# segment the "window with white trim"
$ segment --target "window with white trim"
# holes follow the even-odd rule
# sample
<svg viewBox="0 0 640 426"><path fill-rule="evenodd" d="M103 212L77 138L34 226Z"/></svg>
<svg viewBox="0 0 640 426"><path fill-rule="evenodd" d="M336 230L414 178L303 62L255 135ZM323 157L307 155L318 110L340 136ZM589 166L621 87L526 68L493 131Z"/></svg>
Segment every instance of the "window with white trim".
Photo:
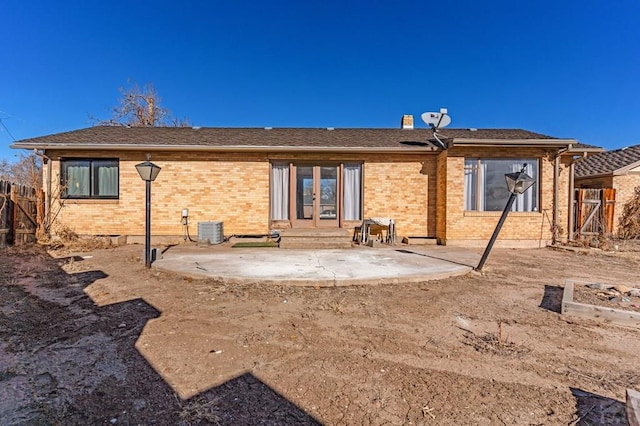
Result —
<svg viewBox="0 0 640 426"><path fill-rule="evenodd" d="M465 158L464 177L464 210L469 211L503 211L510 195L506 185L505 174L520 171L525 163L526 165L525 172L537 182L539 174L539 159L531 158L497 159L479 158ZM517 212L538 212L538 185L535 184L523 194L518 194L511 210Z"/></svg>
<svg viewBox="0 0 640 426"><path fill-rule="evenodd" d="M117 199L119 192L119 159L61 159L61 182L63 189L63 197L73 199Z"/></svg>

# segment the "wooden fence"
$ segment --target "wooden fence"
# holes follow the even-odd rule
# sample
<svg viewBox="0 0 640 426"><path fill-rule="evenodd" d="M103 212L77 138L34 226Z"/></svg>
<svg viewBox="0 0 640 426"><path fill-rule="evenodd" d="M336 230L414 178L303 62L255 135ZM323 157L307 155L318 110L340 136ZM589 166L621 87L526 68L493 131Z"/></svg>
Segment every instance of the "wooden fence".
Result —
<svg viewBox="0 0 640 426"><path fill-rule="evenodd" d="M21 185L17 185L4 181L0 181L0 247L5 247L11 244L22 244L35 242L38 229L44 222L44 191Z"/></svg>
<svg viewBox="0 0 640 426"><path fill-rule="evenodd" d="M574 234L577 238L604 235L609 235L613 232L615 200L616 190L612 188L604 189L575 189L575 225Z"/></svg>

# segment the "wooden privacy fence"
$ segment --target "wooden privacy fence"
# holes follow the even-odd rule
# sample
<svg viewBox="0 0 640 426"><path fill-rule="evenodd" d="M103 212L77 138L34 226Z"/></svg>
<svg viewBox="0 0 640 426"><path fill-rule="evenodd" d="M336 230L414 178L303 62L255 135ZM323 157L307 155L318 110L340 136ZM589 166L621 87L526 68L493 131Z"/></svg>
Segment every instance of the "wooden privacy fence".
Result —
<svg viewBox="0 0 640 426"><path fill-rule="evenodd" d="M44 223L44 192L24 185L17 185L4 181L0 181L0 247L5 247L11 244L24 244L36 241L36 235L38 228Z"/></svg>
<svg viewBox="0 0 640 426"><path fill-rule="evenodd" d="M604 189L575 189L575 225L574 234L577 238L611 234L613 232L614 220L615 196L616 190L612 188Z"/></svg>

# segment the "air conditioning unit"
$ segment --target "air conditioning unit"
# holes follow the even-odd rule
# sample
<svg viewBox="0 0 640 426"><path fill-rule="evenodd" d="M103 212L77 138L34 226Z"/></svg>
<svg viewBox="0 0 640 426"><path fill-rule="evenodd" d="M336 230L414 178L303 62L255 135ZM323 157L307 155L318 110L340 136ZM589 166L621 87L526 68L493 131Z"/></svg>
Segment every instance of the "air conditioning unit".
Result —
<svg viewBox="0 0 640 426"><path fill-rule="evenodd" d="M203 241L208 240L210 244L219 244L224 242L223 222L219 221L212 221L208 222L198 222L198 241Z"/></svg>

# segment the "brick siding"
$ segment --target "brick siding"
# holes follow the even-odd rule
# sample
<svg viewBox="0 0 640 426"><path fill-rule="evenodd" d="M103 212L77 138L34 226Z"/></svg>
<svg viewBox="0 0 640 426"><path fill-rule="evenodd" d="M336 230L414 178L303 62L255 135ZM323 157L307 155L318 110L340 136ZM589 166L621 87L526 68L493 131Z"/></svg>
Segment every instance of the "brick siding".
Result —
<svg viewBox="0 0 640 426"><path fill-rule="evenodd" d="M328 154L169 152L154 153L151 160L162 168L157 180L152 184L152 235L157 236L182 236L181 212L184 207L189 209L190 232L193 238L197 233L197 223L203 221L224 221L224 235L265 233L269 231L269 195L270 161L307 161L311 163L363 161L364 189L363 193L364 217L391 217L396 219L398 236L437 237L442 244L483 245L491 235L500 214L495 212L465 212L463 207L464 187L464 157L497 158L540 158L540 212L510 214L503 228L497 245L539 245L551 240L550 224L553 213L553 160L541 149L514 149L469 149L453 148L446 152L418 154ZM58 225L65 225L80 234L97 235L143 235L145 216L145 186L134 166L145 160L145 152L123 151L118 153L70 152L61 151L47 152L51 159L53 192L60 175L60 157L120 158L120 191L118 200L65 200L57 220ZM562 162L560 181L560 215L565 232L568 201L568 163ZM54 211L61 200L54 200ZM354 227L354 223L345 223L344 227Z"/></svg>
<svg viewBox="0 0 640 426"><path fill-rule="evenodd" d="M466 157L477 158L538 158L540 167L538 183L531 190L539 190L539 212L514 212L509 214L501 230L496 246L512 247L533 246L544 246L552 240L554 184L554 164L553 155L541 149L487 148L452 148L438 157L438 174L445 177L446 184L438 188L438 238L440 243L445 244L473 246L483 246L491 236L502 212L480 212L464 210L464 161ZM559 194L559 224L562 230L559 236L565 239L568 219L568 187L569 161L563 160L560 165ZM444 206L439 202L442 198Z"/></svg>

